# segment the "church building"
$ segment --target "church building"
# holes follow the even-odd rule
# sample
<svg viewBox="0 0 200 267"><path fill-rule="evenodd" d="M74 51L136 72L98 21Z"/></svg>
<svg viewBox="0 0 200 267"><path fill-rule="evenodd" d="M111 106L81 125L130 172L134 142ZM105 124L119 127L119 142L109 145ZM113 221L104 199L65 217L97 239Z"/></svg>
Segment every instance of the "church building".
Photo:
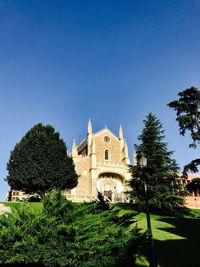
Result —
<svg viewBox="0 0 200 267"><path fill-rule="evenodd" d="M74 140L72 151L72 156L75 164L75 168L79 178L77 187L66 193L66 198L76 201L89 201L95 199L98 191L113 202L126 202L127 200L126 192L128 188L126 183L131 177L129 170L130 159L129 159L127 143L124 137L122 127L119 128L119 136L117 136L110 131L107 127L95 133L93 133L91 120L89 120L88 125L87 137L77 146Z"/></svg>
<svg viewBox="0 0 200 267"><path fill-rule="evenodd" d="M93 201L97 196L99 190L102 194L112 202L129 202L129 201L125 192L128 191L127 181L131 180L131 174L129 170L130 159L129 158L127 144L123 132L122 127L119 128L119 136L117 136L110 131L107 127L95 133L93 133L91 120L89 120L86 138L79 144L73 143L71 155L75 165L75 169L79 177L77 187L64 193L67 199L74 201ZM194 192L185 198L187 207L194 208L200 208L200 199L199 192ZM11 190L10 192L12 201L22 201L31 196L21 191ZM183 186L191 182L194 178L199 177L199 175L188 175L187 180L183 181ZM134 160L133 165L137 164L136 154L134 152Z"/></svg>

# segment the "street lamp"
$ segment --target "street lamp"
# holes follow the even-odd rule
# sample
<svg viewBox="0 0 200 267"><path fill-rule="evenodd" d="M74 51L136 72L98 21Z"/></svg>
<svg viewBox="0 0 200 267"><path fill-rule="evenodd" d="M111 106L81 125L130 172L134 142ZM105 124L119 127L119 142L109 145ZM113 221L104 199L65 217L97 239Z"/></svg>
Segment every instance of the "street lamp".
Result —
<svg viewBox="0 0 200 267"><path fill-rule="evenodd" d="M147 232L149 247L149 267L157 267L156 259L155 256L155 250L153 237L152 232L150 216L148 200L147 188L146 177L144 171L143 172L143 176L144 192L145 204L145 208L147 224ZM145 153L141 152L139 160L139 165L142 169L143 171L147 164L147 159L144 154Z"/></svg>
<svg viewBox="0 0 200 267"><path fill-rule="evenodd" d="M145 168L147 165L147 159L144 154L145 153L141 152L139 160L139 165L141 168Z"/></svg>

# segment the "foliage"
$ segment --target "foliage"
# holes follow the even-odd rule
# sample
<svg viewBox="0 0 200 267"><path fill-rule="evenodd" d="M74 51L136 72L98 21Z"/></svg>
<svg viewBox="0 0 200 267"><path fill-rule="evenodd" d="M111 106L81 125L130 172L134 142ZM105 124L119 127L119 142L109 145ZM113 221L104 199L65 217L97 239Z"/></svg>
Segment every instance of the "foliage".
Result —
<svg viewBox="0 0 200 267"><path fill-rule="evenodd" d="M19 209L17 208L20 207L25 204L25 207L31 211L32 212L36 212L40 210L41 210L42 206L43 206L42 202L4 202L4 203L6 206L11 208L11 210Z"/></svg>
<svg viewBox="0 0 200 267"><path fill-rule="evenodd" d="M31 202L41 202L41 198L39 196L35 195L31 196L30 197L26 199L26 201Z"/></svg>
<svg viewBox="0 0 200 267"><path fill-rule="evenodd" d="M109 208L109 200L104 198L103 194L102 193L98 191L97 199L96 200L97 208L101 209L102 210L108 210Z"/></svg>
<svg viewBox="0 0 200 267"><path fill-rule="evenodd" d="M149 113L144 121L144 126L143 130L141 134L138 138L141 144L136 147L137 156L138 160L137 166L131 166L132 178L129 184L132 189L131 194L131 198L133 199L133 203L140 209L144 210L144 184L143 179L146 179L149 204L152 209L158 209L164 212L170 212L174 211L175 207L179 206L184 204L184 199L183 197L185 193L182 189L181 185L180 180L177 175L178 169L179 169L175 160L171 158L173 152L167 150L167 143L163 141L165 137L161 122L157 119L155 115L151 113ZM140 168L139 161L141 153L144 153L147 159L147 166L144 168Z"/></svg>
<svg viewBox="0 0 200 267"><path fill-rule="evenodd" d="M187 190L191 193L194 192L196 196L197 195L200 193L200 178L195 178L191 180L191 182L186 185Z"/></svg>
<svg viewBox="0 0 200 267"><path fill-rule="evenodd" d="M133 222L131 213L125 217L129 217L129 223L123 224L124 220L122 215L119 216L119 210L114 210L100 211L94 203L75 204L65 199L60 193L54 192L44 198L43 203L44 207L36 212L32 212L24 206L11 214L4 215L0 216L0 264L5 266L8 264L20 264L21 267L24 264L34 264L34 266L69 266L73 267L84 266L82 267L99 266L133 266L137 249L142 237L139 233L137 228L128 226Z"/></svg>
<svg viewBox="0 0 200 267"><path fill-rule="evenodd" d="M151 219L155 243L156 249L156 254L158 261L161 266L170 267L176 267L199 266L199 253L198 255L199 248L199 235L197 234L199 229L200 215L200 209L189 209L189 214L180 218L176 216L161 215L155 214L151 214ZM139 251L137 253L137 266L148 266L148 249L145 242L141 242L139 247ZM112 212L119 210L117 218L124 217L128 213L132 213L134 212L130 205L126 205L112 204ZM91 205L90 203L86 204L73 203L74 209L81 210L81 214L80 217L84 215L84 210L91 214L95 211L95 204ZM145 213L138 213L136 216L134 213L134 220L137 220L137 227L141 229L141 233L146 231L146 218ZM38 210L42 210L41 203L35 203ZM34 203L26 203L29 210ZM42 266L42 264L34 264L25 266ZM15 203L14 202L15 206L22 206L22 203ZM23 266L22 262L20 265L13 264L10 266ZM129 266L125 263L120 266ZM188 257L188 253L192 255L192 257ZM12 203L5 203L10 206ZM130 267L135 265L131 263ZM101 213L99 210L96 212ZM99 214L98 216L95 218L99 218ZM134 222L133 226L136 224ZM135 253L135 250L132 251Z"/></svg>
<svg viewBox="0 0 200 267"><path fill-rule="evenodd" d="M191 137L193 142L188 146L195 148L196 148L197 144L199 144L200 142L200 91L198 88L192 87L178 93L179 99L174 101L171 101L168 105L169 107L174 109L176 112L176 116L177 114L176 120L178 121L180 134L184 136L187 131L190 132ZM184 167L184 173L187 173L188 171L197 172L198 170L198 165L200 165L200 158L199 158L192 161Z"/></svg>
<svg viewBox="0 0 200 267"><path fill-rule="evenodd" d="M11 201L12 197L12 190L9 190L8 192L7 201Z"/></svg>
<svg viewBox="0 0 200 267"><path fill-rule="evenodd" d="M32 129L28 131L19 143L17 143L13 151L11 152L10 159L7 165L8 175L6 180L12 189L24 191L29 194L37 193L43 196L46 192L56 188L61 190L74 188L77 184L77 180L78 178L74 168L74 164L72 158L67 155L67 149L64 142L52 126L48 125L37 124Z"/></svg>

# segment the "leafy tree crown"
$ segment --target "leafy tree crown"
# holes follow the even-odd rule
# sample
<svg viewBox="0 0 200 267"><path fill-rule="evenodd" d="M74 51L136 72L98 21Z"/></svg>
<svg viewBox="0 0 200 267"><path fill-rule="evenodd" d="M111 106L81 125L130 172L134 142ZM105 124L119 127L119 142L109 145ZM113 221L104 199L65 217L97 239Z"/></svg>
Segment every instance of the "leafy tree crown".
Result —
<svg viewBox="0 0 200 267"><path fill-rule="evenodd" d="M176 111L176 120L178 121L179 129L180 134L184 136L186 132L189 132L191 136L192 140L192 143L188 146L194 148L198 147L197 146L200 142L200 91L198 88L194 87L190 87L181 92L177 93L179 98L178 100L171 101L168 105L168 106ZM198 158L193 160L188 164L184 167L184 171L185 175L188 171L194 172L198 172L198 167L200 164L200 159Z"/></svg>
<svg viewBox="0 0 200 267"><path fill-rule="evenodd" d="M199 143L200 141L200 92L197 87L192 87L178 93L179 99L171 102L168 105L169 107L174 109L176 112L177 116L176 120L178 121L180 133L181 135L185 135L186 131L190 131L193 142L190 146L191 147L196 147L197 143Z"/></svg>
<svg viewBox="0 0 200 267"><path fill-rule="evenodd" d="M27 193L38 193L42 196L46 192L56 188L61 190L74 188L77 184L77 176L72 158L67 155L67 149L65 143L60 137L59 133L50 125L42 125L40 122L27 132L20 142L16 144L13 151L11 153L9 161L7 165L8 175L6 179L11 188L17 190L21 190Z"/></svg>

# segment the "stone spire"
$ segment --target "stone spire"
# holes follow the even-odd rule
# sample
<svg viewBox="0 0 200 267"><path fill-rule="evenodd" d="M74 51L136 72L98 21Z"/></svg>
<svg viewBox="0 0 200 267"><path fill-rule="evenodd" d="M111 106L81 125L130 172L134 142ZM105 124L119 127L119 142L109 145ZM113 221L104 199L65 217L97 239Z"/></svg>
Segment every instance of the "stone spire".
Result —
<svg viewBox="0 0 200 267"><path fill-rule="evenodd" d="M97 165L96 154L95 143L93 139L90 147L89 162L89 177L90 177L89 186L90 190L89 188L90 195L95 195L96 193L97 176Z"/></svg>
<svg viewBox="0 0 200 267"><path fill-rule="evenodd" d="M121 125L120 123L119 134L120 147L121 155L121 159L123 162L124 158L125 142L123 134L123 130Z"/></svg>
<svg viewBox="0 0 200 267"><path fill-rule="evenodd" d="M88 124L88 135L91 134L92 134L92 126L91 119L89 119Z"/></svg>
<svg viewBox="0 0 200 267"><path fill-rule="evenodd" d="M125 158L128 158L128 147L126 141L125 143L124 150L124 154Z"/></svg>
<svg viewBox="0 0 200 267"><path fill-rule="evenodd" d="M119 133L119 138L121 141L124 137L123 136L123 130L121 125L120 124Z"/></svg>
<svg viewBox="0 0 200 267"><path fill-rule="evenodd" d="M95 154L96 152L96 147L94 141L92 143L92 154Z"/></svg>
<svg viewBox="0 0 200 267"><path fill-rule="evenodd" d="M88 131L87 135L88 149L88 156L90 154L91 150L92 138L93 140L92 126L91 119L89 119L88 124Z"/></svg>
<svg viewBox="0 0 200 267"><path fill-rule="evenodd" d="M77 146L76 145L75 140L74 140L72 148L72 157L75 158L78 156Z"/></svg>
<svg viewBox="0 0 200 267"><path fill-rule="evenodd" d="M133 159L133 166L137 166L137 159L136 146L134 146Z"/></svg>
<svg viewBox="0 0 200 267"><path fill-rule="evenodd" d="M128 152L128 147L126 142L124 142L124 162L129 165L130 163Z"/></svg>

